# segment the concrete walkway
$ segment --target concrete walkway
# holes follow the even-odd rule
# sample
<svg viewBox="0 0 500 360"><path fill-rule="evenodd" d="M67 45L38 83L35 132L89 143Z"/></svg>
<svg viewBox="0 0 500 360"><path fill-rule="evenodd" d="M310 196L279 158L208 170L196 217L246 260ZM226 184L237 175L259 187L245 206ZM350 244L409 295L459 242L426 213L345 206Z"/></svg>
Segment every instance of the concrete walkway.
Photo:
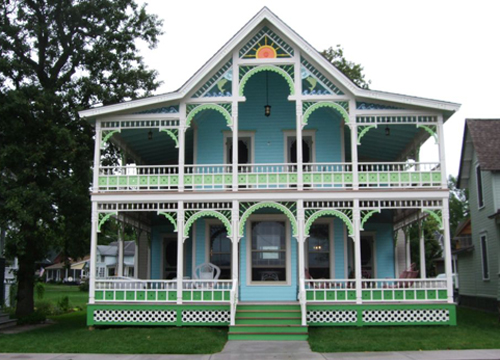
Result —
<svg viewBox="0 0 500 360"><path fill-rule="evenodd" d="M339 353L315 353L310 350L308 342L304 341L290 342L274 342L228 341L222 352L211 355L141 355L87 354L0 354L0 360L101 360L248 360L320 360L448 360L500 360L500 350L465 350L431 351L385 352Z"/></svg>

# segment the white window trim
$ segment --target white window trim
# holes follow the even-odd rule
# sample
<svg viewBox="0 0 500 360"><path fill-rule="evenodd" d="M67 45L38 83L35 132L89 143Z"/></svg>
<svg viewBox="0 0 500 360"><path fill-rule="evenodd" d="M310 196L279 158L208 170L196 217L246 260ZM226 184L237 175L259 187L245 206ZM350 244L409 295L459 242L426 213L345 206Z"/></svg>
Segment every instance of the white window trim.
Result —
<svg viewBox="0 0 500 360"><path fill-rule="evenodd" d="M479 237L481 256L480 254L481 262L481 270L482 280L485 281L489 281L491 278L489 266L490 262L489 259L488 242L488 238L487 233L488 232L484 231L479 233ZM483 254L487 255L486 256L486 260L488 267L488 278L484 277L484 259ZM486 246L486 248L484 252L483 250L483 243L482 239L484 236L485 240L484 242Z"/></svg>
<svg viewBox="0 0 500 360"><path fill-rule="evenodd" d="M303 130L302 133L302 137L311 137L312 141L311 148L311 163L315 163L316 161L316 141L315 137L316 133L316 130ZM288 157L288 138L290 137L294 137L298 136L296 130L285 130L283 131L284 137L284 159L286 164L290 163L290 159Z"/></svg>
<svg viewBox="0 0 500 360"><path fill-rule="evenodd" d="M329 242L330 250L329 254L330 270L330 279L335 279L335 259L334 255L335 251L334 244L334 218L325 217L317 220L311 225L323 224L327 224L329 233ZM309 236L304 244L305 248L304 255L305 253L305 265L309 270L309 248L308 246Z"/></svg>
<svg viewBox="0 0 500 360"><path fill-rule="evenodd" d="M224 225L220 220L214 219L205 219L205 261L203 262L209 262L210 260L210 226L213 225ZM231 260L230 271L231 277L232 279L233 261L232 253L233 251L233 244L230 237L228 237L229 242L230 240L231 248Z"/></svg>
<svg viewBox="0 0 500 360"><path fill-rule="evenodd" d="M476 182L476 192L477 198L478 210L485 208L484 188L482 170L480 169L480 165L478 162L475 166L475 174L474 174ZM480 172L480 179L478 179L478 168ZM479 191L479 190L481 187L481 197ZM480 198L482 201L482 206L480 203Z"/></svg>
<svg viewBox="0 0 500 360"><path fill-rule="evenodd" d="M238 131L238 139L247 137L250 138L250 145L251 147L249 163L254 165L255 161L255 131L247 130L243 131ZM227 144L228 139L233 137L233 133L232 131L224 130L223 133L223 142L222 146L223 152L223 162L224 164L228 164L226 142Z"/></svg>
<svg viewBox="0 0 500 360"><path fill-rule="evenodd" d="M288 219L285 215L277 214L265 215L267 214L260 214L256 215L251 215L246 224L246 245L247 249L246 264L246 286L250 287L261 286L280 287L291 286L292 282L291 275L291 242L290 223ZM285 221L286 254L286 274L287 278L286 282L275 282L277 281L267 282L263 281L259 282L251 280L251 272L252 268L251 257L251 249L252 233L251 235L252 222L267 221L265 220L274 221Z"/></svg>

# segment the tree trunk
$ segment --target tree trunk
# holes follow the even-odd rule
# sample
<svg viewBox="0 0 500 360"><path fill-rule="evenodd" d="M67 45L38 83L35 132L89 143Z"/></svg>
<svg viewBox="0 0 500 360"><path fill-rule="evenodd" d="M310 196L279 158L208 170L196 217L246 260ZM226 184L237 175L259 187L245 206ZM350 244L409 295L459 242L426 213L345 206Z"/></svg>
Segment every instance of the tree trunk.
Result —
<svg viewBox="0 0 500 360"><path fill-rule="evenodd" d="M31 314L34 312L34 290L35 268L35 257L33 252L27 251L26 253L19 257L19 267L17 277L17 284L18 288L17 295L16 318L21 318Z"/></svg>

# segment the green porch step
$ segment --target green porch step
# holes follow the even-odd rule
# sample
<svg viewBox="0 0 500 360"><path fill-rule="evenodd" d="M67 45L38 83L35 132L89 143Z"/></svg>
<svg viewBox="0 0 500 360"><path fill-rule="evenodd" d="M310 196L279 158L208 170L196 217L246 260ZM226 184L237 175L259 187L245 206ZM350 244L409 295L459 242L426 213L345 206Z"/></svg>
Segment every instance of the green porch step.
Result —
<svg viewBox="0 0 500 360"><path fill-rule="evenodd" d="M307 340L308 336L308 326L301 326L301 313L299 304L274 304L270 305L264 304L242 304L237 307L235 322L235 326L231 326L229 330L229 340L256 340L260 341L265 340L271 341L276 340L288 340L292 341L303 340Z"/></svg>

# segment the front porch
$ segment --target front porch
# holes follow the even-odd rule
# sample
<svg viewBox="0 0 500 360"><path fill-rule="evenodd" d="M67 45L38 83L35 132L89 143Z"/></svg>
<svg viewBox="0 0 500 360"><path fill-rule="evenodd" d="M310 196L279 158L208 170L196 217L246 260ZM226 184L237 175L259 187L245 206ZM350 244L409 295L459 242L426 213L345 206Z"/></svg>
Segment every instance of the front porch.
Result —
<svg viewBox="0 0 500 360"><path fill-rule="evenodd" d="M138 243L138 278L119 278L97 279L91 275L90 297L87 320L89 325L166 325L181 326L196 325L237 326L239 305L251 303L295 303L299 309L298 325L361 326L388 324L454 325L456 320L450 279L427 278L424 256L411 277L401 276L410 266L408 256L404 267L399 265L395 248L402 228L415 221L425 221L427 215L440 221L443 229L447 228L447 198L436 198L432 200L368 200L322 201L318 200L276 201L269 200L217 202L160 201L144 203L95 201L93 251L97 241L97 231L111 215L140 228ZM195 277L195 269L202 263L213 263L221 268L221 277L210 279ZM445 259L451 250L444 248ZM421 252L425 240L421 237Z"/></svg>

